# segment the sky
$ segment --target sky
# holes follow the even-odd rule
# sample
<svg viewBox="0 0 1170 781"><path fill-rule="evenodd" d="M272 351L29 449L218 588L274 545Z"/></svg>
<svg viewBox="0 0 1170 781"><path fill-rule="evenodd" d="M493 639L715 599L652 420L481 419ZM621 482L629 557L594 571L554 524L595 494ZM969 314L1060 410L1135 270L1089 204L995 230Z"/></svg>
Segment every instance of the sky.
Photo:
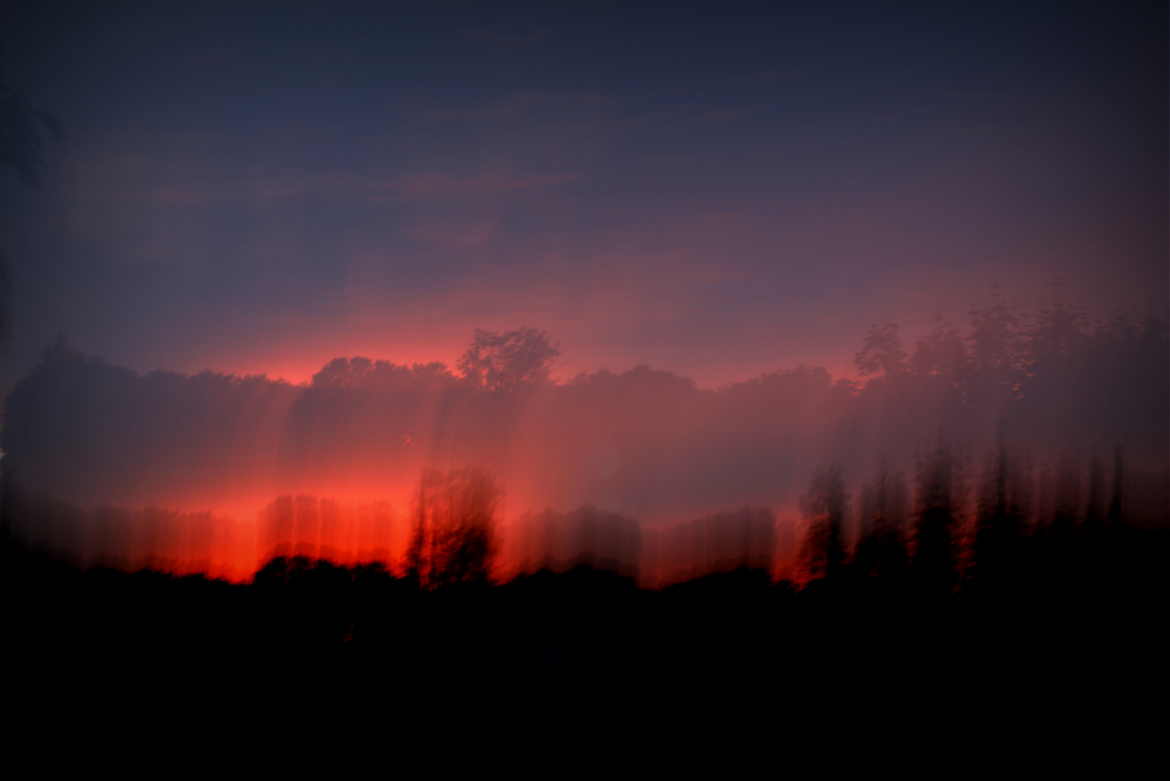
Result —
<svg viewBox="0 0 1170 781"><path fill-rule="evenodd" d="M720 4L689 11L596 2L523 8L480 4L72 3L7 3L0 19L5 80L62 123L64 139L47 142L41 186L28 189L5 171L0 179L0 243L10 263L9 324L0 387L10 388L60 332L77 348L134 369L219 370L306 380L331 358L356 354L402 362L456 359L476 328L537 327L548 331L563 352L554 376L646 363L678 372L708 387L799 364L816 364L845 375L870 323L898 321L911 333L939 315L957 318L996 294L1023 307L1065 301L1098 313L1168 314L1166 6L1103 3L895 3Z"/></svg>

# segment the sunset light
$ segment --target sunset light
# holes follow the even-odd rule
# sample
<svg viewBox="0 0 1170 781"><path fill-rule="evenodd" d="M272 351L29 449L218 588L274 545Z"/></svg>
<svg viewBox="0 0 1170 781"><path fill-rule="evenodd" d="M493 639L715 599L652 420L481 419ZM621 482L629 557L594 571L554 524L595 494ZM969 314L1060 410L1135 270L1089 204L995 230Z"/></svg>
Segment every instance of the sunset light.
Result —
<svg viewBox="0 0 1170 781"><path fill-rule="evenodd" d="M314 657L311 675L371 666L354 677L368 702L396 701L401 681L714 682L735 692L775 679L785 694L770 703L802 714L829 695L802 695L827 680L852 688L858 714L904 698L863 695L861 682L950 692L953 708L972 713L968 691L1036 692L1029 676L1052 674L1067 689L1139 664L1170 593L1170 128L1166 3L775 2L660 7L599 3L20 2L0 12L0 569L18 678L44 685L81 659L158 662L160 691L209 659ZM391 698L364 691L367 681L390 681Z"/></svg>

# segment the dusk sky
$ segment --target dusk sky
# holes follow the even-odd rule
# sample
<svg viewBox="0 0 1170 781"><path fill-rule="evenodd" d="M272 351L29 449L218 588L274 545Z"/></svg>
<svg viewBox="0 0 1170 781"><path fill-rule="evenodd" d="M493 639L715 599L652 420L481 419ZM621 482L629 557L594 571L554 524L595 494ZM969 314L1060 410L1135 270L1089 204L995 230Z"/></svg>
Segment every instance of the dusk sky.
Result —
<svg viewBox="0 0 1170 781"><path fill-rule="evenodd" d="M5 80L62 122L65 138L47 143L41 187L30 190L4 171L0 231L11 269L10 322L0 382L8 389L60 331L78 348L130 368L262 372L302 382L335 355L454 363L475 328L545 328L563 351L554 376L647 363L714 385L805 362L846 373L868 325L894 319L911 332L940 314L960 319L998 286L1007 300L1033 307L1060 298L1099 314L1166 315L1167 66L1165 4L1076 3L717 5L704 12L600 4L513 11L484 4L224 4L56 3L7 4L0 21Z"/></svg>

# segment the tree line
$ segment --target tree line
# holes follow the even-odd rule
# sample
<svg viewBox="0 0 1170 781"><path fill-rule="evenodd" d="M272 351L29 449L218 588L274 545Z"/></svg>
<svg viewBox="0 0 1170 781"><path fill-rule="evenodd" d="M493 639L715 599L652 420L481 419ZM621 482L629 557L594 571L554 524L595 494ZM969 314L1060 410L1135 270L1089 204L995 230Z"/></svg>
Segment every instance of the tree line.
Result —
<svg viewBox="0 0 1170 781"><path fill-rule="evenodd" d="M479 332L455 369L437 363L409 366L357 357L332 360L306 386L218 374L140 373L110 365L58 343L6 399L3 466L31 488L83 505L155 505L195 510L286 494L404 496L422 470L433 464L486 464L520 504L532 508L597 506L640 518L680 518L698 509L795 505L817 464L836 463L850 476L871 474L885 462L894 470L912 470L916 455L945 440L967 457L999 446L1049 457L1065 452L1100 453L1122 442L1133 472L1133 513L1146 513L1170 460L1170 347L1164 322L1152 318L1093 319L1069 306L1029 313L998 303L972 311L966 329L941 320L911 341L896 324L877 325L866 336L857 355L858 379L832 377L825 369L803 365L717 388L701 388L685 376L652 367L592 371L554 383L549 374L557 348L539 331Z"/></svg>

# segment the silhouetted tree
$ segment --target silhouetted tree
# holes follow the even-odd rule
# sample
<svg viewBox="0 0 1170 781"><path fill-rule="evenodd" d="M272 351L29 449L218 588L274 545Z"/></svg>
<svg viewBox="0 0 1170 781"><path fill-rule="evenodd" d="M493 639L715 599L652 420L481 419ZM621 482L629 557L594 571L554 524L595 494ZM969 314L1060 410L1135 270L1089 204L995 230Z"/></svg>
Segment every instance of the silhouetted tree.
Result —
<svg viewBox="0 0 1170 781"><path fill-rule="evenodd" d="M1089 340L1087 315L1060 302L1051 307L1040 310L1021 339L1021 348L1023 364L1027 371L1034 374L1041 370L1056 375L1066 373L1073 363L1083 357Z"/></svg>
<svg viewBox="0 0 1170 781"><path fill-rule="evenodd" d="M904 531L907 503L905 484L900 474L892 474L884 465L874 481L863 489L860 502L860 534L853 560L853 567L861 575L871 577L896 577L902 574L907 564L907 556Z"/></svg>
<svg viewBox="0 0 1170 781"><path fill-rule="evenodd" d="M955 461L949 450L940 446L919 468L918 507L914 539L914 551L912 567L918 586L926 592L940 593L952 590L956 572L956 564L954 532L957 525L955 494Z"/></svg>
<svg viewBox="0 0 1170 781"><path fill-rule="evenodd" d="M966 346L958 329L946 320L938 318L929 334L919 341L909 364L916 375L942 378L953 384L962 381L968 372L970 360Z"/></svg>
<svg viewBox="0 0 1170 781"><path fill-rule="evenodd" d="M559 352L549 341L545 332L529 328L524 328L503 333L477 329L473 341L458 362L458 367L467 379L478 387L490 390L512 390L547 380L550 365Z"/></svg>
<svg viewBox="0 0 1170 781"><path fill-rule="evenodd" d="M970 574L973 580L981 587L1004 589L1009 587L1020 577L1026 518L1023 491L1023 480L1008 454L1006 446L1001 445L985 477L979 501Z"/></svg>
<svg viewBox="0 0 1170 781"><path fill-rule="evenodd" d="M804 563L810 577L832 578L839 573L845 557L843 527L847 498L841 469L837 464L817 470L811 480L808 491L801 501L802 511L808 521L808 529L803 552Z"/></svg>
<svg viewBox="0 0 1170 781"><path fill-rule="evenodd" d="M860 374L867 375L881 373L888 377L896 376L905 372L907 355L902 345L897 322L871 326L862 348L855 357L855 364Z"/></svg>
<svg viewBox="0 0 1170 781"><path fill-rule="evenodd" d="M1088 489L1084 513L1084 524L1086 533L1091 536L1099 533L1103 527L1104 521L1105 490L1104 485L1104 469L1098 456L1094 456L1091 460L1089 470Z"/></svg>
<svg viewBox="0 0 1170 781"><path fill-rule="evenodd" d="M1001 300L997 288L994 302L986 307L974 309L970 311L971 329L969 337L971 359L975 370L984 374L997 374L1002 379L1015 377L1023 361L1024 342L1019 316Z"/></svg>
<svg viewBox="0 0 1170 781"><path fill-rule="evenodd" d="M1078 544L1080 540L1079 518L1080 496L1079 464L1071 454L1065 454L1056 466L1053 502L1048 526L1040 530L1045 539L1043 546L1046 561L1042 567L1053 583L1063 583L1071 577L1075 577L1078 566Z"/></svg>
<svg viewBox="0 0 1170 781"><path fill-rule="evenodd" d="M407 554L407 565L410 578L420 586L430 588L463 584L486 584L489 579L492 560L496 550L495 527L500 491L494 480L483 471L471 467L447 472L429 469L421 475L416 496L415 523Z"/></svg>
<svg viewBox="0 0 1170 781"><path fill-rule="evenodd" d="M1123 524L1125 513L1125 499L1124 492L1125 470L1123 450L1121 445L1116 445L1114 455L1113 484L1109 507L1106 517L1107 527L1115 529Z"/></svg>

